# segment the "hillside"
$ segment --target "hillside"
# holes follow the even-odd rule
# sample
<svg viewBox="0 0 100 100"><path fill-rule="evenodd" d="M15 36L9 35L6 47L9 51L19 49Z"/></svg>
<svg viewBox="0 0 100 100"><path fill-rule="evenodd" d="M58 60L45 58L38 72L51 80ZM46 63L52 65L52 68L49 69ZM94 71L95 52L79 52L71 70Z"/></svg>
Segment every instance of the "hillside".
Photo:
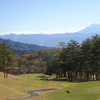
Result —
<svg viewBox="0 0 100 100"><path fill-rule="evenodd" d="M9 74L7 79L3 78L3 74L4 75L1 71L0 74L0 100L5 99L7 100L13 98L17 98L16 100L24 100L22 99L18 99L18 98L29 97L29 94L28 96L27 91L37 90L44 89L60 88L66 87L70 85L73 85L73 83L65 82L49 81L36 80L32 79L23 78L19 76L11 75ZM30 100L30 99L24 99L26 100ZM31 100L34 100L32 98Z"/></svg>
<svg viewBox="0 0 100 100"><path fill-rule="evenodd" d="M89 26L84 29L80 30L79 33L86 33L84 34L91 33L89 34L94 33L98 33L96 34L100 33L100 25L96 23L93 24Z"/></svg>
<svg viewBox="0 0 100 100"><path fill-rule="evenodd" d="M22 98L26 97L30 97L29 96L27 93L27 91L46 89L53 89L58 88L60 89L56 91L46 92L45 91L41 93L42 92L39 92L40 96L34 98L26 99L25 100L41 100L42 97L42 100L66 100L66 97L69 100L100 100L100 81L79 83L73 83L65 81L46 81L40 80L28 79L24 76L26 78L18 77L20 76L10 75L10 73L8 79L3 78L3 74L4 73L0 72L0 100L4 100L4 99L8 100L12 100L14 99L12 98L17 98L13 100L23 100ZM72 91L70 92L72 93L67 93L68 90ZM25 75L28 76L29 78L29 75Z"/></svg>
<svg viewBox="0 0 100 100"><path fill-rule="evenodd" d="M4 42L5 40L7 44L11 45L11 48L10 49L17 53L17 55L29 54L30 53L33 51L43 49L51 49L51 47L41 46L33 44L22 43L20 42L15 42L8 39L4 39L0 38L0 43Z"/></svg>
<svg viewBox="0 0 100 100"><path fill-rule="evenodd" d="M34 51L36 50L27 50L19 48L10 47L10 49L15 52L16 52L17 55L20 56L24 54L29 54Z"/></svg>
<svg viewBox="0 0 100 100"><path fill-rule="evenodd" d="M37 45L33 44L22 43L20 42L15 42L11 40L7 39L4 39L0 38L0 43L4 42L5 40L6 42L6 43L12 46L12 47L25 49L26 50L31 49L35 50L46 49L50 49L50 47L42 46Z"/></svg>

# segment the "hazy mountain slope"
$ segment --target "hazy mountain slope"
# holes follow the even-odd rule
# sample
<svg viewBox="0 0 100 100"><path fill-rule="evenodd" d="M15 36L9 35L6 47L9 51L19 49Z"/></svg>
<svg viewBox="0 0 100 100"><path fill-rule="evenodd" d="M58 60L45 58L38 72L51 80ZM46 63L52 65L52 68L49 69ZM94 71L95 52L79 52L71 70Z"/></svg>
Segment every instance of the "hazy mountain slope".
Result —
<svg viewBox="0 0 100 100"><path fill-rule="evenodd" d="M34 44L38 45L51 47L56 46L58 46L56 45L60 42L65 42L65 43L69 42L71 39L75 40L80 43L87 38L95 35L96 34L100 34L100 25L98 24L93 24L89 26L82 30L78 32L72 33L57 34L48 35L46 34L26 34L28 35L20 34L21 35L12 34L1 36L0 37L4 39L10 39L14 41L18 41L17 42L19 41L25 43ZM27 48L26 46L25 48Z"/></svg>
<svg viewBox="0 0 100 100"><path fill-rule="evenodd" d="M81 33L100 33L100 25L96 23L94 24L93 24L78 32Z"/></svg>
<svg viewBox="0 0 100 100"><path fill-rule="evenodd" d="M10 47L11 50L15 52L17 52L15 53L19 56L25 54L29 54L35 50L27 50L19 48Z"/></svg>
<svg viewBox="0 0 100 100"><path fill-rule="evenodd" d="M47 49L51 49L49 47L36 45L34 44L30 44L18 42L15 42L8 39L8 40L0 38L0 43L4 42L5 40L6 42L6 43L12 46L12 47L25 49L26 50L32 49L34 50Z"/></svg>
<svg viewBox="0 0 100 100"><path fill-rule="evenodd" d="M23 35L17 35L13 34L2 36L1 37L5 39L10 39L14 41L19 41L25 43L33 44L42 45L50 47L58 46L56 45L60 42L64 42L67 43L68 42L72 39L73 39L81 43L81 42L87 38L92 36L96 34L96 33L85 34L83 33L66 33L64 34L59 34L47 35L35 34L31 35L33 34ZM24 46L23 50L24 49L28 49L28 48ZM19 45L18 46L19 48Z"/></svg>
<svg viewBox="0 0 100 100"><path fill-rule="evenodd" d="M43 49L53 49L51 47L41 46L33 44L22 43L20 42L15 42L13 41L0 38L0 43L4 42L5 40L7 44L11 45L10 49L14 51L14 53L15 51L18 56L25 54L28 54L32 52L33 51Z"/></svg>

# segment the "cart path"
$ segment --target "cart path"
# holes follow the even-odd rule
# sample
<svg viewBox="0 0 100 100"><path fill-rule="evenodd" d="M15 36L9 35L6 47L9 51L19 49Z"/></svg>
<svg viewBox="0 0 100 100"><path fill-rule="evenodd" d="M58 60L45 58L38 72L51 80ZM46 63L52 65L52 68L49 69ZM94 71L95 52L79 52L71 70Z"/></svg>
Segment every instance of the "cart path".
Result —
<svg viewBox="0 0 100 100"><path fill-rule="evenodd" d="M27 91L27 93L30 95L28 97L24 97L11 99L1 99L4 100L27 100L34 97L42 95L39 93L41 92L52 91L57 90L59 89L42 89L40 90Z"/></svg>

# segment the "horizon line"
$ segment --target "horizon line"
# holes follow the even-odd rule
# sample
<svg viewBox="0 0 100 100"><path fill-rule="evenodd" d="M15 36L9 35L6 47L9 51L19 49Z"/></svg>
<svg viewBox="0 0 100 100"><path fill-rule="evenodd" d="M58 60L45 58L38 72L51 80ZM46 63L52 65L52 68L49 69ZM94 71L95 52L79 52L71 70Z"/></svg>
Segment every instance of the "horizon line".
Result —
<svg viewBox="0 0 100 100"><path fill-rule="evenodd" d="M14 34L18 35L23 34L27 35L28 34L48 34L46 35L58 34L71 33L77 32L81 30L75 30L73 31L67 31L63 32L57 31L53 31L49 32L45 31L36 32L30 31L25 31L19 32L21 31L17 32L12 31L10 32L4 32L2 33L1 31L0 35L5 35Z"/></svg>

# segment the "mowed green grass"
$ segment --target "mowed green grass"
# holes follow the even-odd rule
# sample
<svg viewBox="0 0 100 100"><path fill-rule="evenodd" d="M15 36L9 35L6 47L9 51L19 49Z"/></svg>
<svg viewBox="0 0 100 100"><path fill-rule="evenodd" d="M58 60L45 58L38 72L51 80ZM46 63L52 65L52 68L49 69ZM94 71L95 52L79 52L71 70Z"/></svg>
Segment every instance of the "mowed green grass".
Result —
<svg viewBox="0 0 100 100"><path fill-rule="evenodd" d="M47 79L49 78L45 76L47 75L41 74L24 74L26 75L22 74L24 75L20 75L21 77L29 79Z"/></svg>
<svg viewBox="0 0 100 100"><path fill-rule="evenodd" d="M3 78L3 74L4 73L0 72L0 99L9 99L13 98L24 97L28 96L27 91L34 90L46 89L55 88L62 88L67 87L71 85L74 85L74 83L71 83L71 84L68 82L52 81L46 81L38 80L34 80L34 76L33 79L29 79L18 76L11 75L9 74L7 79ZM34 75L35 77L35 74ZM39 75L40 77L40 74Z"/></svg>
<svg viewBox="0 0 100 100"><path fill-rule="evenodd" d="M89 82L79 83L74 83L63 81L55 81L39 80L33 80L38 78L39 78L39 79L48 77L43 75L44 74L35 74L28 76L30 75L21 76L21 77L19 76L9 75L8 79L4 79L3 77L3 73L1 71L0 74L0 98L1 100L4 99L10 99L12 98L25 97L29 95L25 92L32 90L48 89L52 88L56 88L60 89L56 91L43 92L42 95L39 96L34 98L28 99L31 100L100 100L100 81ZM72 92L71 93L67 93L66 91L68 90Z"/></svg>
<svg viewBox="0 0 100 100"><path fill-rule="evenodd" d="M75 85L75 84L67 86L66 87L56 91L50 92L46 92L42 94L45 94L38 97L35 98L35 100L41 100L39 99L44 100L100 100L100 81L95 81L93 82L89 82L79 83ZM29 75L23 76L21 77L25 77L29 79L36 79L47 78L42 74L36 74L34 75ZM72 92L71 93L67 93L66 91L68 90ZM66 82L66 84L71 84L73 83Z"/></svg>
<svg viewBox="0 0 100 100"><path fill-rule="evenodd" d="M90 82L80 83L76 85L63 88L57 91L54 91L48 94L43 95L40 97L35 98L35 100L40 100L41 97L41 100L100 100L100 81L96 81L94 82ZM66 91L68 90L72 92L71 93L67 93Z"/></svg>

